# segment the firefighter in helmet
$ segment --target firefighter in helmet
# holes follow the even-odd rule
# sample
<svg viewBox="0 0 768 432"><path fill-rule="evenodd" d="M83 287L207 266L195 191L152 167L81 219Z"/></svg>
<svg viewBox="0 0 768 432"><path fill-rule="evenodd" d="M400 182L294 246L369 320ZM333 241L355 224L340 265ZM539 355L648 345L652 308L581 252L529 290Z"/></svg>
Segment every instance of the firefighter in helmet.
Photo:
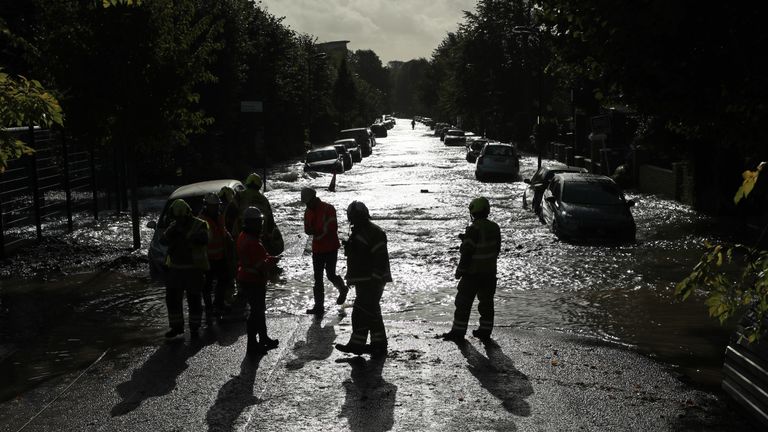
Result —
<svg viewBox="0 0 768 432"><path fill-rule="evenodd" d="M494 298L497 280L496 275L498 257L500 253L501 243L500 227L488 219L490 208L489 201L483 197L472 199L469 205L469 212L473 223L466 228L465 233L459 236L461 240L459 265L454 276L459 280L455 302L456 306L452 328L449 332L442 335L443 339L455 341L463 340L467 331L469 318L475 297L478 297L479 328L473 331L474 336L484 341L490 339L494 321Z"/></svg>

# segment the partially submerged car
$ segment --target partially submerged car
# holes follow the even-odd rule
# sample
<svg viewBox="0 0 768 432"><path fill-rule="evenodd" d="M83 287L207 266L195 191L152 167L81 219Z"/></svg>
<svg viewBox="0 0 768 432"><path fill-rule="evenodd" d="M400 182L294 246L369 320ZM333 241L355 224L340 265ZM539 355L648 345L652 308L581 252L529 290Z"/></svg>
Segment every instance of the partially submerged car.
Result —
<svg viewBox="0 0 768 432"><path fill-rule="evenodd" d="M490 143L490 140L483 138L476 138L478 139L469 140L467 143L467 149L466 160L471 163L475 163L477 158L486 144Z"/></svg>
<svg viewBox="0 0 768 432"><path fill-rule="evenodd" d="M355 139L361 150L362 157L366 157L372 154L373 141L368 128L354 128L350 129L341 130L337 136L337 140L344 139Z"/></svg>
<svg viewBox="0 0 768 432"><path fill-rule="evenodd" d="M343 165L345 172L351 169L353 165L353 161L351 155L347 149L344 144L334 144L334 148L336 149L338 154L341 156Z"/></svg>
<svg viewBox="0 0 768 432"><path fill-rule="evenodd" d="M334 146L328 146L309 150L306 154L305 159L304 171L309 171L333 173L344 173L344 168L342 158Z"/></svg>
<svg viewBox="0 0 768 432"><path fill-rule="evenodd" d="M523 194L523 208L531 208L534 214L538 215L542 221L541 216L541 208L542 196L549 185L552 179L556 174L565 173L588 173L586 168L575 167L562 164L543 166L537 170L535 174L529 179L522 180L528 185Z"/></svg>
<svg viewBox="0 0 768 432"><path fill-rule="evenodd" d="M552 232L561 240L581 239L603 239L622 242L634 242L636 233L636 225L630 210L636 203L631 200L626 200L620 188L611 178L602 175L574 173L563 173L554 175L549 187L544 191L541 212L545 223L549 225Z"/></svg>
<svg viewBox="0 0 768 432"><path fill-rule="evenodd" d="M166 270L165 261L167 250L167 246L160 243L160 238L165 229L167 229L171 221L169 209L171 203L177 199L184 199L190 206L194 215L200 214L203 207L203 200L206 194L211 193L217 193L225 186L232 188L238 194L246 189L240 181L232 179L223 179L200 182L187 185L178 188L169 196L157 221L151 221L147 223L147 227L155 230L149 245L148 251L148 255L150 275L153 279L162 279Z"/></svg>
<svg viewBox="0 0 768 432"><path fill-rule="evenodd" d="M358 163L362 161L362 155L361 150L357 143L357 141L353 138L349 138L347 139L342 139L334 141L334 145L340 144L344 145L351 156L353 163Z"/></svg>
<svg viewBox="0 0 768 432"><path fill-rule="evenodd" d="M443 138L444 145L449 146L465 146L465 131L458 129L449 129L445 134Z"/></svg>
<svg viewBox="0 0 768 432"><path fill-rule="evenodd" d="M475 176L477 180L483 181L490 178L517 178L519 175L519 156L514 146L507 143L488 143L483 148L477 158L475 165Z"/></svg>
<svg viewBox="0 0 768 432"><path fill-rule="evenodd" d="M387 130L390 129L383 123L377 123L379 122L372 124L369 128L373 133L376 138L384 138L388 136Z"/></svg>

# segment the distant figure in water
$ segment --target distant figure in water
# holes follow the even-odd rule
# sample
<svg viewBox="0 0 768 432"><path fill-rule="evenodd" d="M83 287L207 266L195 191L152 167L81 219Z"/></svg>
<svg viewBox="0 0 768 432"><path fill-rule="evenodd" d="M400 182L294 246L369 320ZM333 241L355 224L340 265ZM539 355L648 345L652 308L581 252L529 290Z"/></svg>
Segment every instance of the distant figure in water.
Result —
<svg viewBox="0 0 768 432"><path fill-rule="evenodd" d="M411 126L412 124L412 131L415 127L415 119L412 119Z"/></svg>

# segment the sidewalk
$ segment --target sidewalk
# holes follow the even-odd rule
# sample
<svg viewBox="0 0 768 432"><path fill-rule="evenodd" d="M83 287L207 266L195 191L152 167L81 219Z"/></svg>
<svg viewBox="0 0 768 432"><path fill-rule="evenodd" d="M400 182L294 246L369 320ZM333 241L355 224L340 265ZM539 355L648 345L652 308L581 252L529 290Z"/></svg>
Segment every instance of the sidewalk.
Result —
<svg viewBox="0 0 768 432"><path fill-rule="evenodd" d="M590 339L550 332L500 328L493 331L498 347L486 346L470 336L463 346L433 338L448 330L448 326L419 323L388 322L389 355L379 362L334 351L333 343L346 343L351 332L350 319L328 314L321 322L304 317L267 318L272 335L280 339L280 347L256 362L243 361L245 350L244 323L208 329L197 343L185 339L107 356L83 374L75 374L50 382L16 399L0 404L0 431L16 431L39 413L23 431L321 431L466 431L473 430L524 431L572 431L752 430L753 426L741 422L737 413L714 395L687 387L666 367L629 350ZM559 363L553 367L551 354L558 351Z"/></svg>

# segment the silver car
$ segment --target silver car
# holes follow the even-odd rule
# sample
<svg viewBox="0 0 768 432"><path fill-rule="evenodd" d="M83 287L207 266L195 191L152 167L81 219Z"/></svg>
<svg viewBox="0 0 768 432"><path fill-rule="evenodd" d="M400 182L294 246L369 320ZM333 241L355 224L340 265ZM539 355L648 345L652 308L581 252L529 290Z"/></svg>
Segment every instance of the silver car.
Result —
<svg viewBox="0 0 768 432"><path fill-rule="evenodd" d="M477 180L483 181L492 177L505 178L517 178L519 175L519 156L514 146L506 143L487 143L477 157L475 171L475 176Z"/></svg>
<svg viewBox="0 0 768 432"><path fill-rule="evenodd" d="M169 225L171 221L168 210L171 203L177 199L184 199L190 206L194 214L199 214L203 207L203 199L206 194L211 193L218 193L224 186L228 186L233 189L236 193L242 192L245 188L240 181L232 179L225 179L221 180L214 180L195 183L180 187L173 192L168 198L164 207L157 221L152 221L148 222L147 227L155 230L149 246L148 252L150 276L154 279L161 279L165 271L165 261L167 250L167 246L160 244L160 238L161 234Z"/></svg>

